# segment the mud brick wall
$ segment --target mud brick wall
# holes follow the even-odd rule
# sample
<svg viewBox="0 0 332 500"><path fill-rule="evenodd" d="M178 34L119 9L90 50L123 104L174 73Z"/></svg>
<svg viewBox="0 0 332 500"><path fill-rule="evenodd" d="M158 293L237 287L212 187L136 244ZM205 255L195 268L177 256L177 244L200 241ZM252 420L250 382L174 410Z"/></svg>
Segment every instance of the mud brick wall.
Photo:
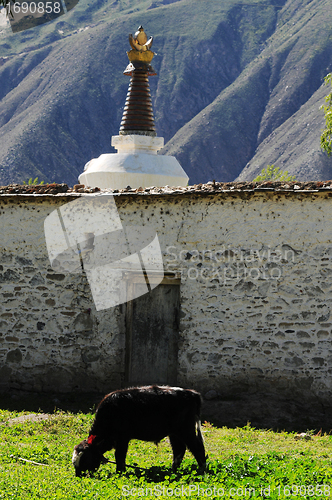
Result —
<svg viewBox="0 0 332 500"><path fill-rule="evenodd" d="M181 277L181 311L178 368L178 385L193 386L205 393L211 390L224 396L259 391L327 400L332 396L332 348L331 344L332 256L332 199L330 191L304 192L236 191L201 193L194 190L184 194L179 192L155 194L126 193L115 197L123 224L151 227L157 232L163 253L165 271L179 273ZM124 380L125 344L124 307L119 306L103 311L96 311L88 283L83 274L59 274L50 267L44 237L44 219L52 210L74 199L74 195L60 196L1 196L0 201L3 235L0 252L0 385L3 390L10 387L33 390L107 390L121 386Z"/></svg>

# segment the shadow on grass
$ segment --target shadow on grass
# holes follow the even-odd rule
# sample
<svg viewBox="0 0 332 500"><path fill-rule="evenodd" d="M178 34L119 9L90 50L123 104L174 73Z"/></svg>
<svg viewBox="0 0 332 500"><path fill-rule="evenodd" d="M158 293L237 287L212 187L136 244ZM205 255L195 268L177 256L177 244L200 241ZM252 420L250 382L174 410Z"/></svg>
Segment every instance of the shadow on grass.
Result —
<svg viewBox="0 0 332 500"><path fill-rule="evenodd" d="M0 393L0 408L4 410L15 411L23 411L51 413L55 412L57 410L69 411L73 413L83 412L84 413L93 412L98 404L104 396L104 393L97 394L95 393L62 393L58 394L54 393L39 393L29 392L13 391L10 393Z"/></svg>
<svg viewBox="0 0 332 500"><path fill-rule="evenodd" d="M230 428L243 427L249 422L257 429L270 429L274 431L305 432L309 429L325 432L330 432L332 428L332 404L315 401L306 401L293 398L285 398L273 395L268 396L258 393L256 394L239 394L232 397L219 397L213 400L204 400L202 410L202 421L206 420L215 426L220 427L226 426ZM43 393L16 391L12 391L6 394L0 392L0 408L6 410L52 413L56 410L69 411L73 413L92 413L105 394L93 392L81 393Z"/></svg>
<svg viewBox="0 0 332 500"><path fill-rule="evenodd" d="M131 466L127 466L127 469L125 473L116 473L109 470L99 471L94 474L94 478L103 480L112 478L113 476L124 477L130 479L134 478L138 479L143 478L146 482L157 483L164 482L167 478L170 482L174 482L178 481L186 476L190 477L191 482L197 478L197 481L201 481L202 477L205 473L215 473L215 469L210 471L208 467L204 472L197 465L193 464L193 465L180 468L177 472L173 472L171 468L166 466L153 466L146 468Z"/></svg>
<svg viewBox="0 0 332 500"><path fill-rule="evenodd" d="M201 482L205 475L209 475L220 478L225 477L230 477L234 480L240 480L244 478L250 478L257 477L257 472L260 470L269 476L273 475L275 469L279 463L285 460L285 455L275 452L270 452L263 456L253 456L245 457L235 454L232 459L220 460L208 460L205 470L200 469L194 461L191 465L183 465L175 474L168 466L154 466L147 468L136 467L132 468L127 467L127 471L121 474L117 474L109 468L102 469L96 473L94 477L101 480L105 480L115 477L124 477L130 480L131 479L139 480L143 478L145 482L156 483L171 482L181 482L186 483Z"/></svg>

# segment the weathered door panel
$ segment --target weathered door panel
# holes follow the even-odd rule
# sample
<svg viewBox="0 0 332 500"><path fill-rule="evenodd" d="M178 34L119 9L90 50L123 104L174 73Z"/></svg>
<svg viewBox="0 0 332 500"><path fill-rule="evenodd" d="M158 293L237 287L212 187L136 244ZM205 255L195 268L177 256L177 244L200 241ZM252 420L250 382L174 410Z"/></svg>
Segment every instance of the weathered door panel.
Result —
<svg viewBox="0 0 332 500"><path fill-rule="evenodd" d="M173 284L161 284L150 292L141 296L127 304L127 357L126 361L127 369L127 385L170 384L175 384L177 377L177 366L180 300L179 287ZM141 283L134 283L134 287L143 287Z"/></svg>

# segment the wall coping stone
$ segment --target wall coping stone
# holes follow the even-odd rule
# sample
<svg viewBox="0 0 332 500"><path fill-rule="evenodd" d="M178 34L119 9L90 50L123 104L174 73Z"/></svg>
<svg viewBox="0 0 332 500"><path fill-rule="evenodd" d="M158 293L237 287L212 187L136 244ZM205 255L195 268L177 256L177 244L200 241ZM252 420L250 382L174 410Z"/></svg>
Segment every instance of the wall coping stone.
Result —
<svg viewBox="0 0 332 500"><path fill-rule="evenodd" d="M98 192L102 194L123 195L135 195L139 196L160 195L184 195L193 193L203 195L221 193L260 192L283 193L301 193L326 192L332 192L332 180L325 181L283 182L274 182L270 181L258 182L219 182L211 181L204 184L196 184L184 187L181 186L175 187L166 186L160 187L153 186L144 188L140 187L136 189L127 186L126 188L118 190L85 187L82 183L70 188L67 184L56 184L36 185L32 186L26 185L13 184L5 186L0 186L0 196L52 196L73 196L75 197L84 194L90 194Z"/></svg>

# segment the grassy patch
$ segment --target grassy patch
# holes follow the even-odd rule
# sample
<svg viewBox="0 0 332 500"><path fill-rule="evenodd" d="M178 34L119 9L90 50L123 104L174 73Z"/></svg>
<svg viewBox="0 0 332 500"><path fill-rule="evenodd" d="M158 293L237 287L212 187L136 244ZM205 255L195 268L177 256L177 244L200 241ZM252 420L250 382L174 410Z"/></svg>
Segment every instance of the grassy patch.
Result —
<svg viewBox="0 0 332 500"><path fill-rule="evenodd" d="M0 499L38 499L153 498L254 498L280 498L293 497L310 498L314 497L327 498L332 497L332 469L331 465L332 437L328 435L312 436L310 440L295 440L293 433L275 433L271 431L256 430L249 425L237 429L217 428L206 422L203 427L206 449L209 456L207 470L204 475L200 475L193 458L188 451L177 475L171 472L171 447L165 439L157 447L151 443L131 441L127 457L128 471L121 475L115 473L115 464L102 465L94 477L76 478L71 461L73 446L86 436L93 418L92 414L56 412L48 420L19 422L10 420L26 413L0 410L0 438L2 443L0 458ZM115 460L112 450L105 455L111 460ZM36 465L23 459L41 464Z"/></svg>

